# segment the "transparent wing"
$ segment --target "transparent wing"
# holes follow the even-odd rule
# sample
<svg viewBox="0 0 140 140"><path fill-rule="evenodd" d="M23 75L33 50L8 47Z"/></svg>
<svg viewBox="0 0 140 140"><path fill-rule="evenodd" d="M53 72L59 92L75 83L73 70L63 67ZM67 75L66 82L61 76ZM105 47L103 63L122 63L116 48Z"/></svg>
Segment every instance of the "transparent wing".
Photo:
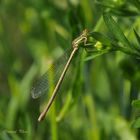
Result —
<svg viewBox="0 0 140 140"><path fill-rule="evenodd" d="M48 93L49 89L52 85L54 86L56 85L61 74L68 59L72 50L72 48L71 48L67 50L66 50L62 56L55 61L47 71L47 72L40 77L37 82L36 81L31 90L32 99L33 98L37 98L41 96L46 93Z"/></svg>

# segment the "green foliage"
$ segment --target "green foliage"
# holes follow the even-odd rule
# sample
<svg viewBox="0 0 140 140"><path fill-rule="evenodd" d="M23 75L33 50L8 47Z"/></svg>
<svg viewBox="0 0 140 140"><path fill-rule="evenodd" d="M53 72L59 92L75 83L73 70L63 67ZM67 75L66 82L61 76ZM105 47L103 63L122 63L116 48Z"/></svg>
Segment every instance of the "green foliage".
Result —
<svg viewBox="0 0 140 140"><path fill-rule="evenodd" d="M139 108L140 106L140 100L133 100L132 102L132 106L136 108Z"/></svg>
<svg viewBox="0 0 140 140"><path fill-rule="evenodd" d="M129 42L125 36L124 35L122 31L118 25L115 21L109 14L105 13L104 12L103 18L104 16L104 20L106 24L106 25L110 31L114 36L117 41L119 41L125 46L131 47L130 43Z"/></svg>
<svg viewBox="0 0 140 140"><path fill-rule="evenodd" d="M1 2L0 9L0 139L5 140L40 140L38 139L47 140L49 139L54 140L94 140L126 140L138 140L140 133L136 128L140 128L140 102L139 98L140 84L140 24L140 4L139 0L114 0L100 0L96 1L92 0L70 0L26 1L7 0ZM48 100L51 95L55 85L53 85L53 78L56 70L52 70L49 78L50 84L50 91L41 98L36 100L32 99L30 91L34 82L50 67L51 63L67 50L72 47L71 44L72 40L79 36L86 27L89 31L88 36L87 45L80 44L79 52L76 55L62 84L56 99L49 111L44 121L38 123L37 120L39 115L47 104Z"/></svg>

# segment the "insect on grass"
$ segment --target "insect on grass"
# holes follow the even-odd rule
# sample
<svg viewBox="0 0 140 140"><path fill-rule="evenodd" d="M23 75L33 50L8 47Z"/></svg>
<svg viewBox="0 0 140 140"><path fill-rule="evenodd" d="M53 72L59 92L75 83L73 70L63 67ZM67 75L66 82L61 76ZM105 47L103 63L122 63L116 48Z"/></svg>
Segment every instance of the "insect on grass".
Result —
<svg viewBox="0 0 140 140"><path fill-rule="evenodd" d="M83 44L86 45L88 33L88 31L89 30L85 29L80 36L73 40L72 44L72 48L73 48L69 57L65 65L63 70L62 71L58 80L56 83L55 87L51 96L49 100L47 105L44 110L40 115L38 119L38 121L40 121L44 119L46 114L51 106L57 94L63 80L67 71L72 60L75 54L79 48L79 44L81 43L85 43ZM48 76L49 72L47 72L53 68L53 66L42 76L41 77L37 82L36 82L31 91L31 94L33 98L37 98L41 96L42 94L46 92L49 87L48 80ZM61 61L62 58L62 60L65 59L67 56L68 58L67 53L66 51L63 56L58 60L59 63L60 61L60 65L58 65L57 69L59 72L59 67L60 67L65 64L62 64ZM56 63L57 64L57 60Z"/></svg>

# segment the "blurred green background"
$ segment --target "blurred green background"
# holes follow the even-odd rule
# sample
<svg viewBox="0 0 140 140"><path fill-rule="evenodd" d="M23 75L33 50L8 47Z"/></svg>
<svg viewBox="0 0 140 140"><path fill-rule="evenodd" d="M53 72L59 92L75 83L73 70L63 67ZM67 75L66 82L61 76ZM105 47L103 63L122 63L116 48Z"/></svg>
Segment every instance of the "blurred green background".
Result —
<svg viewBox="0 0 140 140"><path fill-rule="evenodd" d="M132 109L131 102L139 97L140 66L140 62L134 58L121 52L114 52L105 54L88 61L84 61L91 53L82 52L77 58L77 63L70 68L70 75L66 76L59 94L48 113L44 121L40 122L37 121L39 114L44 108L52 92L44 96L40 99L32 100L30 92L33 84L49 67L53 60L57 59L66 49L71 47L71 41L75 38L86 28L90 31L96 31L112 37L105 24L102 15L103 11L109 11L114 17L129 41L134 45L138 45L133 30L134 29L140 34L140 2L137 0L113 0L101 0L97 1L93 0L23 0L1 0L0 3L0 140L138 140L140 135L139 129L134 128L132 124L135 118L135 110ZM139 109L136 114L139 116ZM69 88L66 87L68 83Z"/></svg>

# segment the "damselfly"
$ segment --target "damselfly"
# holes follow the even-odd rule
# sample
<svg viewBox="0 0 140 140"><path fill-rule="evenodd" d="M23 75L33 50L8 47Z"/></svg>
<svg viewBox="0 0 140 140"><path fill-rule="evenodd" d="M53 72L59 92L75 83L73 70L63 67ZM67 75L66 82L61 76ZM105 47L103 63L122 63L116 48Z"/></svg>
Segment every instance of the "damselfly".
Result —
<svg viewBox="0 0 140 140"><path fill-rule="evenodd" d="M85 29L80 36L73 40L72 45L73 48L71 53L64 67L64 70L63 68L61 75L60 73L60 77L56 83L54 90L50 99L49 100L49 101L46 107L42 113L40 115L38 119L38 121L39 121L43 120L50 107L54 100L57 94L61 84L67 71L70 64L72 60L72 59L79 48L79 44L81 43L85 43L83 44L86 45L88 33L88 31L89 30ZM47 92L48 88L49 88L48 83L48 76L49 72L47 71L34 85L31 91L32 96L33 98L37 98L41 96L43 93ZM66 56L67 58L67 53L65 53L64 56L62 56L58 62L60 61L60 63L61 63L61 59L65 59ZM59 72L59 67L57 69ZM60 65L61 68L61 64ZM53 68L52 66L51 68Z"/></svg>

